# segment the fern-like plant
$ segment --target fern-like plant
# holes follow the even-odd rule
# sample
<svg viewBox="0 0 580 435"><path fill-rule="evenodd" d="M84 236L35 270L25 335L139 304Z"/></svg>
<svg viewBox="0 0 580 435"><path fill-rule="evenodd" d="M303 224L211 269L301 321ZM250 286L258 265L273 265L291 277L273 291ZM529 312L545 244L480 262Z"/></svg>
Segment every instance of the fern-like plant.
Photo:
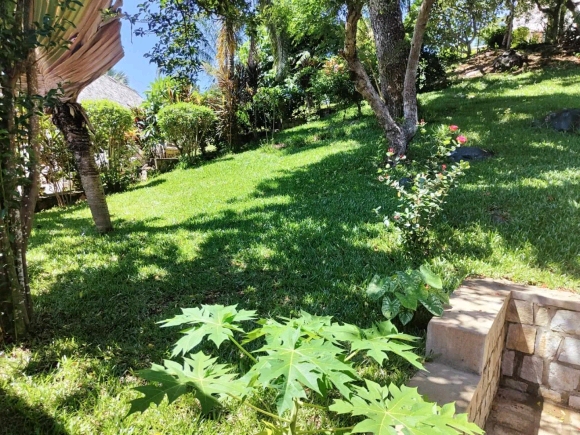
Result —
<svg viewBox="0 0 580 435"><path fill-rule="evenodd" d="M184 309L182 314L163 322L164 326L187 326L173 350L173 356L183 355L183 363L169 360L137 373L149 384L135 389L144 395L132 401L130 413L145 411L152 403L159 404L166 396L170 403L185 393L194 394L204 413L212 411L226 398L232 398L268 417L259 433L265 435L299 435L313 432L301 429L298 420L300 409L306 406L327 409L311 402L314 395L327 397L332 390L338 392L342 397L327 408L339 414L349 414L359 422L349 427L323 429L321 433L371 433L381 435L402 433L407 434L479 434L483 433L476 425L468 422L466 414L456 415L453 403L442 407L424 401L415 388L384 386L360 378L352 361L360 353L380 365L392 354L399 355L419 369L423 368L411 345L416 338L399 332L390 322L386 321L363 330L354 325L334 323L331 317L316 316L303 312L299 318L263 319L258 321L258 328L245 332L241 322L256 320L255 311L238 310L236 306L211 305L198 308ZM193 354L189 352L205 341L210 341L219 349L225 342L237 347L251 367L244 373L237 373L234 367L223 364L199 351ZM249 398L264 389L274 390L276 397L276 414L253 405ZM251 352L243 346L255 340L263 340L263 347Z"/></svg>

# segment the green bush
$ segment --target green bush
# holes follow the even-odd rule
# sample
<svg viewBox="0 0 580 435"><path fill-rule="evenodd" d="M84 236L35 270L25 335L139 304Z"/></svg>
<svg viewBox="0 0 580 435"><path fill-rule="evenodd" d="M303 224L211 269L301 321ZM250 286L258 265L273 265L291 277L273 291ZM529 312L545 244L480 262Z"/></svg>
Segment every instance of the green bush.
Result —
<svg viewBox="0 0 580 435"><path fill-rule="evenodd" d="M506 32L506 26L490 26L482 31L482 36L488 48L500 48L503 42L503 39Z"/></svg>
<svg viewBox="0 0 580 435"><path fill-rule="evenodd" d="M80 187L80 182L75 166L74 158L68 147L66 142L62 134L56 127L49 116L46 115L39 118L39 131L38 140L40 145L39 152L37 157L42 168L41 173L41 179L48 184L52 185L59 206L65 206L67 200L65 194L68 189Z"/></svg>
<svg viewBox="0 0 580 435"><path fill-rule="evenodd" d="M133 117L129 109L109 100L100 100L96 101L87 101L83 103L93 129L93 140L98 156L98 160L105 189L108 192L118 192L124 190L137 179L137 172L136 167L139 163L133 158L137 152L137 148L131 138L131 132L133 128Z"/></svg>
<svg viewBox="0 0 580 435"><path fill-rule="evenodd" d="M214 127L217 119L215 114L210 108L189 103L178 103L163 107L158 113L157 120L162 133L166 139L177 147L184 158L189 161L198 154L198 150L204 153Z"/></svg>
<svg viewBox="0 0 580 435"><path fill-rule="evenodd" d="M517 46L524 45L528 44L530 37L530 29L527 27L520 27L513 30L512 39L512 46Z"/></svg>
<svg viewBox="0 0 580 435"><path fill-rule="evenodd" d="M398 165L406 156L399 157L395 155L394 148L390 148L387 154L391 160L384 172L385 176L380 175L379 180L394 188L398 191L399 202L398 211L391 216L385 217L384 222L387 227L393 226L398 229L407 252L417 254L428 254L431 250L431 228L436 218L440 214L446 198L452 188L457 185L457 180L470 165L466 162L452 163L448 161L452 152L468 140L464 135L458 135L459 127L455 125L445 126L441 125L434 133L432 137L426 138L435 145L431 155L423 164L412 163L404 178L400 178L401 173ZM421 133L426 133L425 129L421 127Z"/></svg>
<svg viewBox="0 0 580 435"><path fill-rule="evenodd" d="M313 81L312 88L316 99L320 102L324 102L332 104L336 104L341 108L346 108L354 104L357 104L360 116L361 110L362 95L356 91L354 83L350 78L349 70L344 61L337 56L325 60L322 68L317 73Z"/></svg>

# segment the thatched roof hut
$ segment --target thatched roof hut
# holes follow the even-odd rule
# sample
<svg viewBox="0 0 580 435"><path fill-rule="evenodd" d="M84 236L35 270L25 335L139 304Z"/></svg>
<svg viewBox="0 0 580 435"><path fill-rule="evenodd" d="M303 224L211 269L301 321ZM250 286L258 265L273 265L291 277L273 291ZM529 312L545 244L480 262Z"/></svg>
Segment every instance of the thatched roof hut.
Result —
<svg viewBox="0 0 580 435"><path fill-rule="evenodd" d="M81 102L87 100L108 100L116 102L127 107L137 107L144 101L137 91L107 75L104 75L99 78L82 90L78 97L78 101Z"/></svg>

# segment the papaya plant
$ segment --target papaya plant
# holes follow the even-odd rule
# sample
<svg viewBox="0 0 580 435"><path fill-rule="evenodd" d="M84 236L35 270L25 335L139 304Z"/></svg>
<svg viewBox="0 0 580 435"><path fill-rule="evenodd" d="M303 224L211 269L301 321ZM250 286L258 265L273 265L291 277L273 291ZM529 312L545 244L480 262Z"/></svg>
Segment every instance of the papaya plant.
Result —
<svg viewBox="0 0 580 435"><path fill-rule="evenodd" d="M382 364L392 354L398 355L419 369L423 368L418 356L412 352L412 344L417 338L399 332L388 320L363 330L355 325L334 323L331 317L322 317L303 312L298 318L262 319L257 321L258 327L246 332L241 322L256 321L256 311L238 310L236 306L204 305L199 308L183 309L181 314L162 322L164 326L187 326L182 332L184 336L174 346L172 357L182 356L182 363L167 359L163 365L153 364L151 369L139 371L138 375L149 384L134 388L144 395L132 401L129 413L143 412L153 403L159 405L166 396L170 404L183 394L193 394L200 404L202 413L213 411L226 399L234 399L268 418L262 422L261 435L297 435L315 432L301 428L299 421L300 410L306 406L350 415L355 423L351 426L321 429L319 433L371 433L380 435L401 433L408 434L479 434L483 433L475 424L468 422L466 414L456 415L454 404L440 406L426 402L415 389L397 385L383 386L360 378L353 361L358 354L367 357L355 359ZM235 347L241 355L238 367L250 367L239 372L236 367L218 362L218 358L209 356L201 351L190 353L193 349L208 342L212 343L218 349L226 343ZM263 390L273 390L276 398L276 413L258 407L249 400L254 395L264 398ZM326 407L312 402L316 395L329 400L338 394L342 397ZM257 340L263 345L252 352L244 346Z"/></svg>
<svg viewBox="0 0 580 435"><path fill-rule="evenodd" d="M375 275L372 279L367 289L367 294L371 299L376 301L382 299L381 311L388 320L397 318L404 326L411 321L420 303L435 316L441 316L444 310L444 304L449 302L448 294L443 291L441 278L430 270L426 265L422 265L418 270L399 271L390 277L382 277Z"/></svg>

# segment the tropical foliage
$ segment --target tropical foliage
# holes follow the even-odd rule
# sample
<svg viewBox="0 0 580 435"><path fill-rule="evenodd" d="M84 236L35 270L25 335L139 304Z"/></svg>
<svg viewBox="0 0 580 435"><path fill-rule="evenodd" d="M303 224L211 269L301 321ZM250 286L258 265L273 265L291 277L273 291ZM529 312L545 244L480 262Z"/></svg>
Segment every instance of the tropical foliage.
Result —
<svg viewBox="0 0 580 435"><path fill-rule="evenodd" d="M391 277L382 277L374 275L367 289L367 295L374 301L381 300L381 313L389 320L397 318L403 326L408 324L413 318L420 304L436 317L443 314L444 306L449 300L448 295L444 292L441 278L432 272L427 265L423 265L417 270L409 270L405 272L398 271Z"/></svg>
<svg viewBox="0 0 580 435"><path fill-rule="evenodd" d="M94 144L101 177L106 192L119 192L124 190L137 179L137 168L140 163L138 159L138 150L130 132L134 127L134 121L131 111L117 103L105 100L98 101L87 101L83 103L93 130L92 140Z"/></svg>
<svg viewBox="0 0 580 435"><path fill-rule="evenodd" d="M359 365L368 359L379 366L396 354L418 368L423 368L411 347L416 338L400 333L388 320L362 330L355 325L335 323L330 316L316 316L303 312L297 318L260 319L256 329L246 331L244 325L256 319L256 311L238 310L236 306L202 305L201 308L184 309L182 314L162 322L164 326L185 326L184 335L175 345L172 356L183 355L183 363L165 359L163 366L155 364L149 369L140 371L139 375L150 383L135 389L145 396L133 400L130 413L144 411L153 403L159 405L166 396L170 404L183 394L192 393L206 415L228 398L240 401L268 418L263 424L262 434L295 435L311 432L302 430L298 424L299 413L304 407L327 408L314 402L317 396L327 400L338 394L342 399L335 399L328 409L339 414L348 414L360 421L351 427L325 428L326 433L346 432L359 433L368 432L379 435L394 433L395 429L410 432L427 432L435 434L478 434L483 433L475 424L468 423L466 414L455 416L455 406L451 404L441 407L424 401L414 388L391 386L382 386L370 380L362 380L358 374L354 361ZM250 367L239 374L233 366L220 363L200 350L196 353L190 353L205 342L211 342L218 350L226 341L242 354L239 366ZM264 390L271 390L275 398L275 414L252 403L254 396L264 396ZM261 347L251 352L244 346L259 340Z"/></svg>

